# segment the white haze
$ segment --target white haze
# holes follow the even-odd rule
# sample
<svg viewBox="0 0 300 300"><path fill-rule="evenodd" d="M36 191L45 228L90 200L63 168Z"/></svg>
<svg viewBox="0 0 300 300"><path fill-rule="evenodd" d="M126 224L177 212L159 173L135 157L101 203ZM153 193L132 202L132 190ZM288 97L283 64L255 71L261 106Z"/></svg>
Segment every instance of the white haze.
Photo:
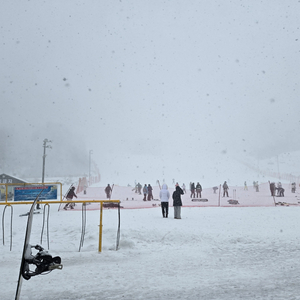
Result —
<svg viewBox="0 0 300 300"><path fill-rule="evenodd" d="M205 1L116 0L74 1L24 1L12 0L1 3L0 9L1 40L0 55L1 128L0 171L30 177L42 175L43 139L51 139L52 149L47 149L46 176L77 174L87 175L89 171L89 150L93 151L91 158L98 166L103 179L125 184L137 181L152 182L157 179L222 181L233 176L243 181L249 171L241 162L253 163L287 153L292 154L300 150L299 133L300 24L299 17L300 1L257 1L223 1L219 0ZM291 165L299 164L297 159Z"/></svg>

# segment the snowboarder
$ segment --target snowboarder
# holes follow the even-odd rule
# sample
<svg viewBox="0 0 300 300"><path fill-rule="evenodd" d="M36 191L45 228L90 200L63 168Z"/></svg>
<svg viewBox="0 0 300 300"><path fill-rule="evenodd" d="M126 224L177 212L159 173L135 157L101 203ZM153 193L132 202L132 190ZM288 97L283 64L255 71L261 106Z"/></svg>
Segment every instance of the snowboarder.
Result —
<svg viewBox="0 0 300 300"><path fill-rule="evenodd" d="M111 195L112 189L109 183L105 189L106 196L109 200L111 197Z"/></svg>
<svg viewBox="0 0 300 300"><path fill-rule="evenodd" d="M166 184L163 184L162 186L162 190L161 188L159 197L160 196L162 212L163 218L168 218L168 214L169 202L170 194L168 190L168 188Z"/></svg>
<svg viewBox="0 0 300 300"><path fill-rule="evenodd" d="M77 199L77 195L75 193L75 187L73 186L69 191L66 197L67 200L69 201L73 199L73 197L76 197ZM67 203L64 207L64 208L66 211L70 204L70 208L73 209L74 209L75 204L73 203Z"/></svg>
<svg viewBox="0 0 300 300"><path fill-rule="evenodd" d="M181 195L185 194L178 184L176 184L176 188L172 196L173 200L174 212L174 219L181 219L181 208L182 204Z"/></svg>
<svg viewBox="0 0 300 300"><path fill-rule="evenodd" d="M228 190L229 188L226 181L224 181L223 188L223 197L225 197L225 193L227 197L229 197L228 194Z"/></svg>
<svg viewBox="0 0 300 300"><path fill-rule="evenodd" d="M197 198L201 198L202 187L200 183L198 182L196 186L196 188Z"/></svg>

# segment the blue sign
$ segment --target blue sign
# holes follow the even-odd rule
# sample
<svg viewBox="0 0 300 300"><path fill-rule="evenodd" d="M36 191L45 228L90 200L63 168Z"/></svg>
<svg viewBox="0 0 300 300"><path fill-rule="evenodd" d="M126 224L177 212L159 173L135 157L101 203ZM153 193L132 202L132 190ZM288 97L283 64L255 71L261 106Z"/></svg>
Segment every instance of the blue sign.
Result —
<svg viewBox="0 0 300 300"><path fill-rule="evenodd" d="M34 201L41 191L43 192L39 195L39 200L56 200L57 198L57 186L55 185L45 185L41 186L32 186L14 187L14 201Z"/></svg>

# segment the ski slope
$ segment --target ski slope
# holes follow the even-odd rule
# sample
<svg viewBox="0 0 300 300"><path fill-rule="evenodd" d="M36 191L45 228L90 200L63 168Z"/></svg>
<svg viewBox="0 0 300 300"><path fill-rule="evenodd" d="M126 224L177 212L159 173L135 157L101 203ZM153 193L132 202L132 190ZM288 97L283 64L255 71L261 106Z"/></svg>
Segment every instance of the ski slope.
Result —
<svg viewBox="0 0 300 300"><path fill-rule="evenodd" d="M99 210L87 210L86 234L83 247L78 251L80 242L82 213L78 208L72 211L58 210L58 205L54 204L50 206L49 232L51 254L62 256L63 270L54 270L50 274L37 276L23 283L20 299L36 300L58 299L62 300L73 299L87 300L98 299L233 299L300 299L299 275L300 265L298 257L300 253L300 237L298 232L300 225L300 207L296 205L287 206L243 206L244 198L240 187L238 194L241 205L232 207L203 206L207 203L202 203L197 207L183 206L181 220L174 220L172 206L168 220L162 217L159 205L147 208L121 209L121 230L120 249L116 251L117 209L105 209L103 213L103 243L102 252L98 254L99 222ZM14 299L24 239L27 217L19 217L19 214L26 212L30 206L16 205L13 209L13 246L10 252L10 211L6 211L4 219L5 245L1 245L1 254L0 299L5 300ZM34 215L31 238L31 244L40 244L43 213ZM126 187L120 187L118 192L123 193L122 205L128 202L144 205L142 199L126 200L131 194L125 195ZM270 198L267 190L263 189L258 193L261 199ZM43 247L47 248L46 235L44 231ZM251 195L255 193L252 187L248 187ZM285 200L292 196L287 190ZM113 193L118 196L116 187ZM296 200L299 194L292 195ZM148 201L152 204L160 202Z"/></svg>

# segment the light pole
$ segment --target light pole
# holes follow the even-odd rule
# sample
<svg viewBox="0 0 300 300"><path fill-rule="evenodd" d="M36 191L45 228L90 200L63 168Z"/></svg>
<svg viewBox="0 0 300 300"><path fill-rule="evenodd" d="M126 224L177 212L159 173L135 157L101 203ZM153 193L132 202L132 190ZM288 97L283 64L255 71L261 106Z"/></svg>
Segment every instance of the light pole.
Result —
<svg viewBox="0 0 300 300"><path fill-rule="evenodd" d="M49 145L46 144L50 142L50 143L53 141L46 139L44 139L43 144L44 150L43 159L43 163L42 178L42 184L44 184L44 180L45 168L45 164L46 152L46 148L53 148Z"/></svg>
<svg viewBox="0 0 300 300"><path fill-rule="evenodd" d="M44 180L45 166L46 150L46 148L53 148L49 145L46 144L52 141L51 140L45 139L44 138L43 145L44 149L43 160L42 178L42 184L44 184ZM38 201L37 203L37 207L35 208L40 209L40 205Z"/></svg>
<svg viewBox="0 0 300 300"><path fill-rule="evenodd" d="M91 185L91 156L93 152L93 150L90 150L89 153L89 185Z"/></svg>

